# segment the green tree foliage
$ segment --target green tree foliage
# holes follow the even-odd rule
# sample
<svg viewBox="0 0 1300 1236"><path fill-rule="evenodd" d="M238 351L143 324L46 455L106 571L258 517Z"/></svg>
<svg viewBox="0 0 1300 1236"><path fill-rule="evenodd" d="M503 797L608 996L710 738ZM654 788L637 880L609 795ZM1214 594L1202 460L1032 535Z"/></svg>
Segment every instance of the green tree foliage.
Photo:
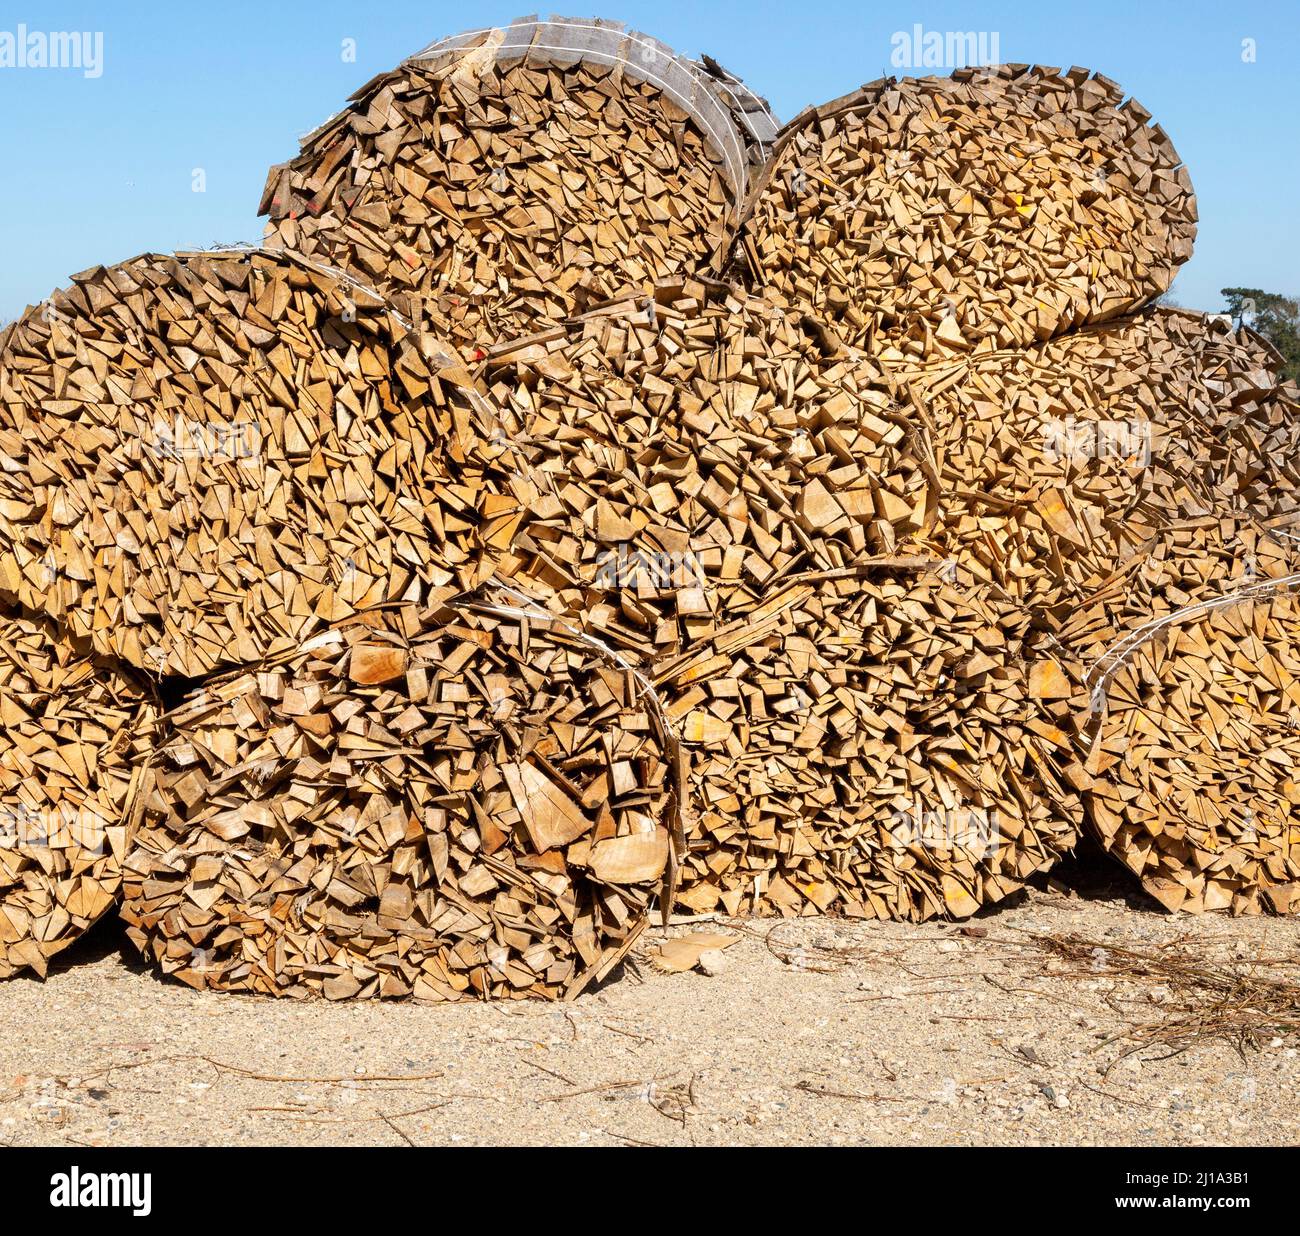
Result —
<svg viewBox="0 0 1300 1236"><path fill-rule="evenodd" d="M1282 378L1300 382L1300 299L1248 288L1227 288L1220 290L1227 304L1226 311L1238 326L1245 323L1271 342L1282 354L1285 362L1281 371Z"/></svg>

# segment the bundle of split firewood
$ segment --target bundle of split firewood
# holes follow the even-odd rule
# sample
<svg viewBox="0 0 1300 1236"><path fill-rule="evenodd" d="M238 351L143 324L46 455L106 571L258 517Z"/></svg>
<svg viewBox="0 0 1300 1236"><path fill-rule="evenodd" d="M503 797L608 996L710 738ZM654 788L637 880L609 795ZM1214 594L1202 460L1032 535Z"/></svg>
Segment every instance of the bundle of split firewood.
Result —
<svg viewBox="0 0 1300 1236"><path fill-rule="evenodd" d="M707 304L703 284L661 287L658 301L627 300L561 327L492 348L478 369L506 430L549 495L521 526L514 545L532 591L556 593L556 604L652 663L715 637L718 628L809 573L848 572L876 565L933 522L939 484L925 424L897 405L876 367L859 356L829 352L817 332L755 298L727 295Z"/></svg>
<svg viewBox="0 0 1300 1236"><path fill-rule="evenodd" d="M1123 604L1141 614L1162 591L1173 609L1195 598L1202 585L1219 590L1244 571L1284 574L1291 550L1283 530L1300 516L1300 421L1294 392L1279 387L1269 372L1269 356L1250 336L1197 315L1157 308L1106 326L1083 330L1043 344L935 365L883 364L890 381L914 394L934 426L942 488L935 541L963 576L995 584L1058 626L1076 623L1080 611L1106 600L1111 623ZM1188 576L1169 579L1166 559L1177 557Z"/></svg>
<svg viewBox="0 0 1300 1236"><path fill-rule="evenodd" d="M260 212L271 216L265 240L354 271L412 310L418 301L455 342L481 346L566 317L632 286L648 290L660 279L697 272L724 259L746 187L747 150L758 140L751 131L740 141L712 78L642 35L555 20L490 31L436 45L364 86L341 113L306 138L297 158L270 171Z"/></svg>
<svg viewBox="0 0 1300 1236"><path fill-rule="evenodd" d="M134 831L151 751L157 712L150 687L124 668L74 645L47 620L0 611L0 978L28 968L44 976L50 959L114 906L122 888L122 864Z"/></svg>
<svg viewBox="0 0 1300 1236"><path fill-rule="evenodd" d="M621 958L644 925L646 905L666 862L675 790L658 723L634 674L602 651L534 617L488 607L436 612L407 607L379 611L311 638L295 652L207 684L167 716L170 735L157 752L135 849L127 863L124 916L132 939L165 970L196 986L276 994L316 992L331 998L413 995L428 999L574 994Z"/></svg>
<svg viewBox="0 0 1300 1236"><path fill-rule="evenodd" d="M1017 66L874 84L776 130L761 101L708 58L699 64L611 23L533 19L440 42L370 83L267 179L268 247L145 257L85 272L0 335L0 758L12 827L0 834L0 973L37 969L122 896L129 937L163 971L201 988L337 998L574 996L625 956L651 911L965 917L1047 870L1089 829L1169 907L1250 912L1296 906L1290 599L1260 595L1300 572L1300 409L1266 344L1224 323L1152 306L1191 251L1196 200L1170 141L1102 76Z"/></svg>
<svg viewBox="0 0 1300 1236"><path fill-rule="evenodd" d="M1300 801L1300 621L1294 592L1300 576L1283 585L1257 584L1137 632L1106 671L1108 681L1089 766L1096 775L1089 810L1103 844L1139 877L1148 891L1170 909L1288 912L1300 908L1300 830L1294 820Z"/></svg>
<svg viewBox="0 0 1300 1236"><path fill-rule="evenodd" d="M1176 267L1190 256L1197 215L1189 177L1165 133L1113 82L1085 70L1003 65L996 69L964 69L947 78L880 80L832 103L803 112L783 131L751 209L741 249L758 283L779 299L813 308L847 339L870 350L923 358L1021 345L1137 309L1169 287Z"/></svg>
<svg viewBox="0 0 1300 1236"><path fill-rule="evenodd" d="M401 599L419 601L473 587L490 573L519 505L510 485L518 473L486 407L462 388L459 363L435 341L418 336L375 294L340 274L287 254L238 250L141 258L86 272L8 329L0 379L1 596L58 620L71 636L156 675L192 678L290 648L316 629L378 604Z"/></svg>

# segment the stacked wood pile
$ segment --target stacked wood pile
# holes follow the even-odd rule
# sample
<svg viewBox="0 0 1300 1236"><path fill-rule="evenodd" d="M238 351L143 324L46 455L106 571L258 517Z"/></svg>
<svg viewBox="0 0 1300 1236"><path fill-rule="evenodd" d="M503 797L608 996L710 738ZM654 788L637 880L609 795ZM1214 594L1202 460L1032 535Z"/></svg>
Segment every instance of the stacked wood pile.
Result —
<svg viewBox="0 0 1300 1236"><path fill-rule="evenodd" d="M732 101L735 95L652 40L605 25L524 22L438 44L361 88L344 111L305 139L298 157L270 171L260 212L271 215L265 240L348 269L381 289L412 315L426 310L455 343L477 346L526 333L633 287L649 288L659 279L693 273L724 258L747 185L747 146L719 94Z"/></svg>
<svg viewBox="0 0 1300 1236"><path fill-rule="evenodd" d="M219 680L200 690L168 717L174 733L160 749L139 843L129 860L124 911L132 939L165 970L194 986L282 995L319 993L331 999L413 995L428 1000L575 994L623 955L645 923L645 909L665 865L674 792L663 740L633 673L547 622L475 610L433 612L404 607L378 611L311 639L295 653Z"/></svg>
<svg viewBox="0 0 1300 1236"><path fill-rule="evenodd" d="M1300 907L1300 707L1300 606L1291 586L1259 585L1244 590L1235 604L1203 605L1181 617L1159 623L1112 668L1089 766L1097 777L1090 798L1090 814L1104 844L1141 879L1146 889L1171 910L1293 911Z"/></svg>
<svg viewBox="0 0 1300 1236"><path fill-rule="evenodd" d="M428 600L473 587L490 574L521 504L510 488L518 475L484 405L462 389L460 363L431 341L414 336L374 293L295 257L253 250L146 257L86 272L8 330L0 362L0 594L57 619L72 636L155 675L193 678L295 646L312 631L379 603Z"/></svg>
<svg viewBox="0 0 1300 1236"><path fill-rule="evenodd" d="M44 977L50 960L114 906L121 888L122 866L142 791L156 710L146 687L115 665L77 648L59 636L48 621L4 611L0 616L0 978L29 969Z"/></svg>
<svg viewBox="0 0 1300 1236"><path fill-rule="evenodd" d="M992 587L962 592L943 583L934 527L940 492L929 419L921 406L901 407L873 363L760 300L730 297L706 303L704 287L662 288L657 303L610 306L580 322L490 350L483 377L511 435L553 493L521 532L519 580L570 617L646 660L690 754L694 834L677 901L695 911L841 912L872 917L963 916L1000 899L1073 846L1077 838L1078 795L1057 764L1073 764L1064 731L1039 726L1025 665L1028 611Z"/></svg>
<svg viewBox="0 0 1300 1236"><path fill-rule="evenodd" d="M810 306L850 341L876 353L891 349L921 359L1026 344L1135 310L1167 289L1177 266L1190 257L1197 215L1190 180L1166 134L1114 82L1081 69L1002 66L960 70L948 78L881 80L824 106L808 109L783 130L751 209L741 248L757 282L784 303Z"/></svg>
<svg viewBox="0 0 1300 1236"><path fill-rule="evenodd" d="M123 894L130 938L164 972L200 988L334 998L571 998L619 962L651 909L960 919L1005 897L1073 847L1084 824L1170 908L1246 911L1296 909L1291 597L1220 605L1227 592L1300 574L1300 394L1273 379L1274 356L1246 331L1151 305L1190 254L1197 213L1189 179L1165 133L1103 76L1021 66L879 83L800 116L776 138L760 101L722 70L605 23L529 20L440 42L364 87L266 182L267 248L152 256L90 270L0 335L0 660L5 802L37 816L84 808L104 844L62 831L0 844L0 974L37 969ZM160 722L141 670L172 704Z"/></svg>
<svg viewBox="0 0 1300 1236"><path fill-rule="evenodd" d="M1130 697L1132 668L1115 677L1115 653L1133 633L1235 591L1300 572L1297 520L1300 401L1271 375L1274 359L1256 338L1200 316L1158 309L1042 344L947 364L884 364L889 381L907 385L933 421L943 488L934 551L951 561L955 578L995 587L1031 608L1039 717L1055 733L1071 737L1056 753L1075 788L1092 787L1085 806L1093 833L1167 905L1185 909L1286 910L1288 894L1269 891L1272 866L1242 861L1230 896L1205 890L1203 857L1178 844L1153 844L1167 816L1144 814L1151 796L1138 799L1113 779L1137 774L1114 754L1135 732L1111 721L1109 759L1093 759L1079 775L1106 708ZM1181 699L1203 690L1202 678L1173 657L1160 681ZM1267 800L1273 765L1262 765L1259 785L1243 763L1238 790ZM1214 786L1211 773L1188 762L1180 785ZM1158 699L1144 717L1147 738L1157 741L1164 712ZM1185 751L1173 745L1161 755L1176 761ZM1116 795L1126 802L1122 828Z"/></svg>
<svg viewBox="0 0 1300 1236"><path fill-rule="evenodd" d="M678 899L693 908L872 911L862 890L875 888L875 913L923 915L989 902L1015 885L986 880L983 894L909 900L902 884L851 860L845 833L826 821L859 814L876 773L836 774L802 797L795 787L817 783L808 729L775 712L756 727L747 715L745 682L756 679L795 716L810 653L835 662L838 585L857 596L872 595L864 576L912 556L953 583L1020 606L1025 638L1005 641L1012 658L1036 667L1012 714L1039 747L1033 798L1041 831L1023 831L1011 867L1039 870L1075 841L1082 758L1093 717L1082 679L1087 666L1122 631L1238 584L1295 570L1296 544L1284 532L1294 514L1295 400L1268 375L1269 356L1247 336L1189 314L1160 310L1040 345L934 366L879 363L828 340L826 331L747 299L701 305L702 286L661 290L660 303L606 308L578 324L492 349L482 369L510 433L557 492L522 534L531 586L551 591L560 608L657 665L656 680L669 694L693 760L699 829ZM784 648L784 635L801 641L797 671L760 670L745 659L750 642ZM813 574L834 619L823 628L781 583ZM814 485L834 519L809 525L797 497ZM918 865L942 887L947 857L925 851ZM789 762L780 782L746 776L744 768ZM929 622L936 642L952 613L935 612ZM846 518L891 509L896 521ZM869 500L847 502L857 484Z"/></svg>

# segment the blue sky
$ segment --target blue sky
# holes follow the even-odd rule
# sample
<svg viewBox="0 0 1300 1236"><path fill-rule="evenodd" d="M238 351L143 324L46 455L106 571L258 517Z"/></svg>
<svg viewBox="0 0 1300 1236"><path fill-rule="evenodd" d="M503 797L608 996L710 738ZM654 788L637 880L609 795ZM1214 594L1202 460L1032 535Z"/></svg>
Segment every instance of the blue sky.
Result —
<svg viewBox="0 0 1300 1236"><path fill-rule="evenodd" d="M0 323L89 266L141 253L259 238L262 224L254 215L268 166L296 153L298 137L335 112L354 89L438 36L510 20L520 10L499 4L334 0L225 0L221 3L73 3L0 0L0 35L18 30L104 32L102 75L91 79L76 71L0 68L4 194L0 196ZM1116 80L1155 114L1191 169L1202 217L1195 254L1177 280L1175 298L1188 307L1218 310L1222 286L1243 285L1300 295L1300 0L1119 0L999 3L728 3L603 1L600 15L626 22L691 55L708 52L766 96L781 119L889 71L892 35L920 23L926 30L996 31L1002 60L1089 66ZM1243 39L1254 39L1255 62L1243 61ZM344 40L355 40L355 61L344 60ZM205 191L194 193L195 169L203 169Z"/></svg>

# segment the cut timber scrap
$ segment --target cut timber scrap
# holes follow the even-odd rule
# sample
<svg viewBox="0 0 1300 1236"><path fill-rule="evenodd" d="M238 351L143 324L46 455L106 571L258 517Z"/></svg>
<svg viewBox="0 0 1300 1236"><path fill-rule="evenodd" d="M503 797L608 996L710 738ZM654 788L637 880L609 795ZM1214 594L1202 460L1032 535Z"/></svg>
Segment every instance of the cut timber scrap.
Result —
<svg viewBox="0 0 1300 1236"><path fill-rule="evenodd" d="M619 36L609 50L582 46L582 35L602 43L611 28L554 21L474 33L436 45L364 86L341 113L308 137L296 159L271 169L260 210L270 216L265 241L344 267L378 286L413 316L427 307L456 344L478 346L529 332L623 291L710 267L728 250L748 178L746 149L713 78L638 35ZM565 31L581 36L572 47Z"/></svg>
<svg viewBox="0 0 1300 1236"><path fill-rule="evenodd" d="M127 847L144 772L134 764L148 756L156 711L146 687L101 659L77 650L56 635L51 621L0 611L0 978L28 969L44 977L50 958L68 946L116 903L121 887L121 864Z"/></svg>
<svg viewBox="0 0 1300 1236"><path fill-rule="evenodd" d="M1039 723L1023 657L1031 631L1024 611L986 591L959 591L929 573L893 579L887 575L807 584L767 621L737 622L737 636L661 667L655 679L691 750L692 807L700 817L683 870L677 902L691 911L761 912L800 915L834 911L856 917L900 919L963 918L1019 889L1030 875L1050 868L1077 840L1080 778L1068 731Z"/></svg>
<svg viewBox="0 0 1300 1236"><path fill-rule="evenodd" d="M655 968L667 973L681 973L694 969L700 962L702 955L709 952L719 952L738 942L742 937L733 933L694 932L687 936L663 940L647 953L647 958Z"/></svg>
<svg viewBox="0 0 1300 1236"><path fill-rule="evenodd" d="M1131 652L1109 680L1089 767L1095 777L1088 801L1090 821L1104 847L1136 874L1154 897L1172 911L1300 912L1300 617L1300 599L1289 591L1187 615L1163 625Z"/></svg>
<svg viewBox="0 0 1300 1236"><path fill-rule="evenodd" d="M130 937L163 971L197 987L280 995L319 994L331 999L410 996L426 1000L571 996L614 964L639 933L668 859L672 774L661 735L631 673L551 624L482 613L472 607L436 612L404 608L377 611L314 637L295 653L210 683L166 718L174 731L159 751L144 822L128 864L124 910Z"/></svg>
<svg viewBox="0 0 1300 1236"><path fill-rule="evenodd" d="M474 587L491 572L530 493L502 443L484 401L459 385L468 375L435 341L415 334L375 296L349 280L296 257L241 250L135 259L86 272L11 328L0 362L0 594L57 618L72 636L156 674L194 677L293 647L314 630L373 605L400 599L422 601Z"/></svg>
<svg viewBox="0 0 1300 1236"><path fill-rule="evenodd" d="M765 176L751 196L749 219L739 245L759 286L787 304L803 306L832 323L845 339L873 351L892 345L920 358L1025 344L1133 311L1168 289L1176 269L1191 253L1197 215L1190 179L1164 132L1112 82L1081 69L1002 66L958 71L950 78L884 79L830 104L803 112L783 129Z"/></svg>

